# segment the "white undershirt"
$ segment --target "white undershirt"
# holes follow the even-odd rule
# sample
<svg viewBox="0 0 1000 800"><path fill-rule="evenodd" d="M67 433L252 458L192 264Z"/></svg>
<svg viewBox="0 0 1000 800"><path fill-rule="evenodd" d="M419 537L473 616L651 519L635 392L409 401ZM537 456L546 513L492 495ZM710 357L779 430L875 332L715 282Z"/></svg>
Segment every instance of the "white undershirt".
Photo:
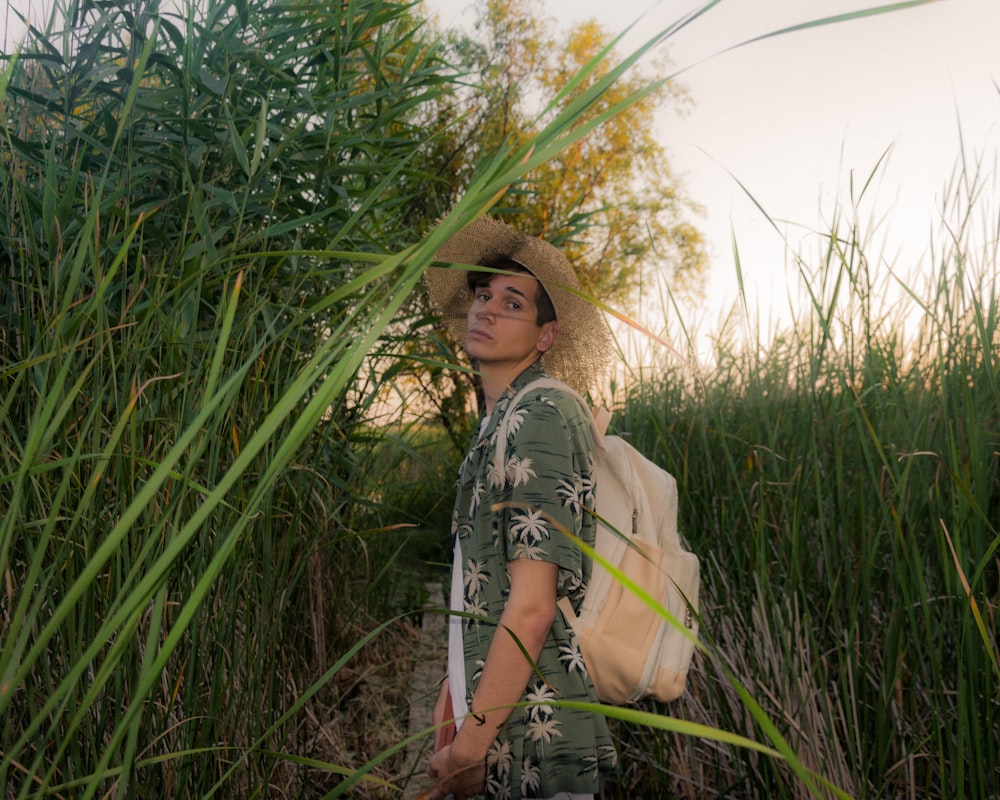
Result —
<svg viewBox="0 0 1000 800"><path fill-rule="evenodd" d="M456 730L460 728L469 710L466 701L466 683L464 649L462 630L464 618L457 616L449 616L448 635L448 675L449 687L455 720ZM451 585L450 606L452 611L464 611L464 596L460 547L456 536L454 551Z"/></svg>

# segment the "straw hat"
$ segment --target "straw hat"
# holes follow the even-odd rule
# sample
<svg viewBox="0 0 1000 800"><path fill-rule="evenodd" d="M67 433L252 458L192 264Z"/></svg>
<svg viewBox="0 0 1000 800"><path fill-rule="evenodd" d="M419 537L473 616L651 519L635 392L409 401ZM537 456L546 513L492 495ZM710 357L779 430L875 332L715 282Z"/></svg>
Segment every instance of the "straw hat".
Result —
<svg viewBox="0 0 1000 800"><path fill-rule="evenodd" d="M473 266L486 266L498 258L508 258L523 266L540 281L552 301L559 324L559 331L555 343L542 356L543 367L551 375L584 394L603 377L612 352L612 337L605 319L596 307L578 294L579 283L571 265L557 248L541 239L520 234L508 225L487 215L477 219L449 239L436 253L435 260ZM430 267L424 275L432 305L441 312L443 321L451 334L461 342L465 341L468 310L473 298L467 279L467 270Z"/></svg>

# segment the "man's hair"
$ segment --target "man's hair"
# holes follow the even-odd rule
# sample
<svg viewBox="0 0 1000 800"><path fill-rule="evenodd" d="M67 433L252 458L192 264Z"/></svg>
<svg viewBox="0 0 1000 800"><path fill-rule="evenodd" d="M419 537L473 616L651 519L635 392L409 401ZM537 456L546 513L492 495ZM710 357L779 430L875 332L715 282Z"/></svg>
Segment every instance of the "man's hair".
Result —
<svg viewBox="0 0 1000 800"><path fill-rule="evenodd" d="M554 306L541 281L537 281L537 286L534 300L537 308L536 325L541 326L557 319ZM490 259L485 259L479 262L478 266L502 270L513 273L533 275L528 268L510 258L501 256ZM469 271L466 276L469 289L474 292L478 288L488 286L497 273L491 272Z"/></svg>

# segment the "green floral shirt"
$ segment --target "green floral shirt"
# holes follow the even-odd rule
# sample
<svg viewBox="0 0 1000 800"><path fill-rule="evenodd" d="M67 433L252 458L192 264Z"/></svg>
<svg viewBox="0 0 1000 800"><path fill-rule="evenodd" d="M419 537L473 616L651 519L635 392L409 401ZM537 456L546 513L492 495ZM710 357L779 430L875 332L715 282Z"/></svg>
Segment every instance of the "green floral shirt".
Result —
<svg viewBox="0 0 1000 800"><path fill-rule="evenodd" d="M508 562L518 558L537 559L559 565L557 595L568 596L578 610L591 572L590 560L547 516L593 546L597 523L582 508L593 508L593 442L585 412L571 395L550 388L529 391L500 430L512 396L543 372L537 364L525 370L498 401L490 417L485 418L460 470L453 526L460 547L465 611L493 621L465 620L463 636L466 671L466 700L470 703L510 589ZM617 754L604 716L552 705L555 699L598 702L571 629L559 611L536 665L544 680L533 674L521 701L531 704L514 710L487 755L487 796L499 798L549 798L560 792L597 793L600 781L617 774ZM504 469L493 468L498 436L507 437Z"/></svg>

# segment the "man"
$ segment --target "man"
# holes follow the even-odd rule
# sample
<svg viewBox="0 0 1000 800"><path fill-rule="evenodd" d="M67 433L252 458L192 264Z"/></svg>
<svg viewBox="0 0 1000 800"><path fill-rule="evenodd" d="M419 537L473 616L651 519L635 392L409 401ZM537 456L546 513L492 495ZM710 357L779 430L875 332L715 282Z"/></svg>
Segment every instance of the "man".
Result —
<svg viewBox="0 0 1000 800"><path fill-rule="evenodd" d="M546 372L584 393L602 373L611 351L610 331L598 310L575 293L578 283L570 265L557 249L540 239L525 236L487 216L472 223L449 240L435 256L441 261L489 268L504 272L433 268L426 273L430 297L450 329L461 337L480 377L485 406L481 423L460 471L452 526L455 544L451 607L466 614L450 618L448 672L435 713L437 723L454 718L457 732L440 736L427 773L438 781L430 797L587 798L597 793L600 781L616 774L617 758L604 716L561 706L558 701L597 702L592 683L557 599L566 596L578 609L590 577L591 563L560 529L565 528L593 546L596 527L593 511L593 442L586 413L572 396L557 389L533 389L510 410L509 405L518 391ZM505 437L505 464L494 464L498 437Z"/></svg>

